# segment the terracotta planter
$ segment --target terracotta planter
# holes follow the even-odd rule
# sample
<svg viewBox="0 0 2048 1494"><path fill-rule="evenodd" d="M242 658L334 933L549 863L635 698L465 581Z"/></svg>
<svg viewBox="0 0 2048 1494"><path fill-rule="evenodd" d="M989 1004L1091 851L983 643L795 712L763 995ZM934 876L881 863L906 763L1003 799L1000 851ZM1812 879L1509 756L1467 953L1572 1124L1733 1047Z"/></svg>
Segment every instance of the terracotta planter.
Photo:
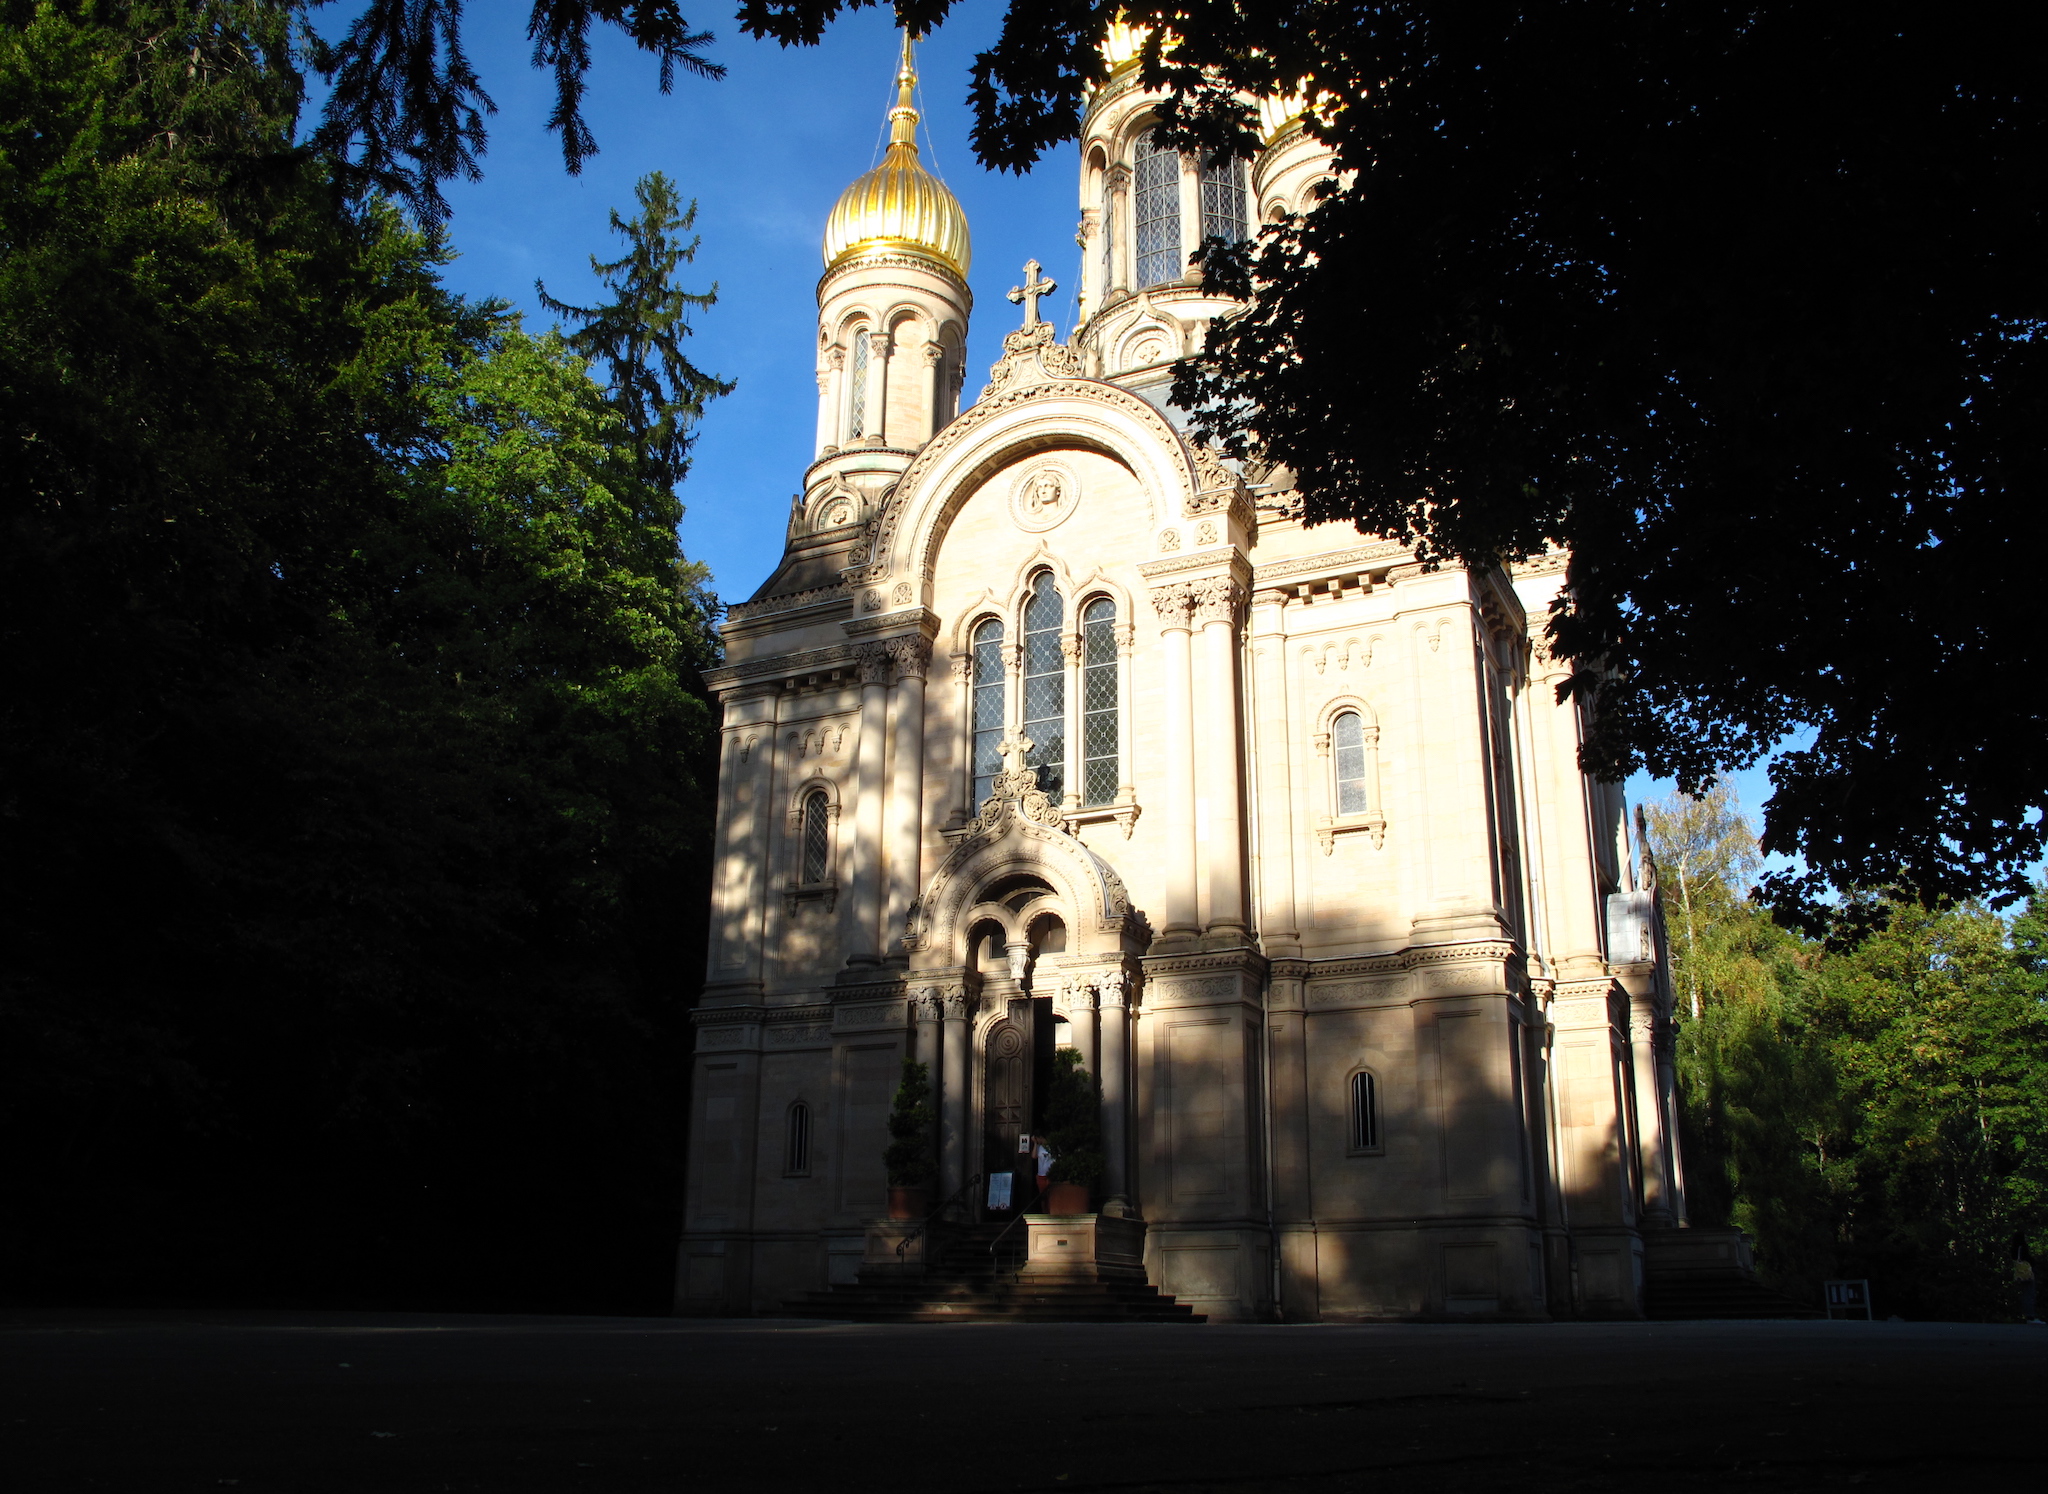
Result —
<svg viewBox="0 0 2048 1494"><path fill-rule="evenodd" d="M899 1187L893 1186L889 1188L888 1207L888 1217L893 1220L922 1220L929 1211L928 1189L920 1187Z"/></svg>
<svg viewBox="0 0 2048 1494"><path fill-rule="evenodd" d="M1081 1183L1061 1182L1051 1184L1048 1190L1045 1205L1047 1213L1051 1215L1085 1215L1089 1208L1089 1185Z"/></svg>

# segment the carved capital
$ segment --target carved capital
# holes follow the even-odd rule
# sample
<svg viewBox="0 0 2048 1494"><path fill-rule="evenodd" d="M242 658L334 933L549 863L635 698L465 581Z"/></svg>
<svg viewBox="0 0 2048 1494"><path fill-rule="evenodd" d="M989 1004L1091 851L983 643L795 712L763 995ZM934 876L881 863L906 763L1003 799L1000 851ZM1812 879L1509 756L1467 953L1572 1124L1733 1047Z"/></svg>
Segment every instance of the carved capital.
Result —
<svg viewBox="0 0 2048 1494"><path fill-rule="evenodd" d="M864 643L855 646L854 653L860 681L863 685L888 683L891 661L891 651L885 643Z"/></svg>
<svg viewBox="0 0 2048 1494"><path fill-rule="evenodd" d="M943 993L942 1000L944 1019L950 1021L967 1021L974 1015L974 1005L965 989L956 987L948 989Z"/></svg>
<svg viewBox="0 0 2048 1494"><path fill-rule="evenodd" d="M1121 1010L1127 1006L1127 996L1126 977L1121 970L1112 970L1101 975L1097 982L1098 999L1100 1007L1106 1009Z"/></svg>
<svg viewBox="0 0 2048 1494"><path fill-rule="evenodd" d="M1090 978L1072 982L1067 993L1070 1009L1077 1012L1094 1010L1097 1004L1096 978Z"/></svg>
<svg viewBox="0 0 2048 1494"><path fill-rule="evenodd" d="M893 346L893 339L890 333L878 330L867 333L871 358L887 358Z"/></svg>
<svg viewBox="0 0 2048 1494"><path fill-rule="evenodd" d="M940 344L928 342L921 348L921 359L925 366L929 368L936 367L941 361L943 357L943 349Z"/></svg>
<svg viewBox="0 0 2048 1494"><path fill-rule="evenodd" d="M836 346L829 349L825 356L825 361L829 370L837 371L844 369L845 359L845 349Z"/></svg>
<svg viewBox="0 0 2048 1494"><path fill-rule="evenodd" d="M941 991L936 987L924 987L915 998L915 1019L920 1022L937 1022L943 1019L944 1011Z"/></svg>
<svg viewBox="0 0 2048 1494"><path fill-rule="evenodd" d="M1082 657L1082 640L1079 634L1063 634L1060 639L1060 648L1064 659L1071 664L1078 664Z"/></svg>
<svg viewBox="0 0 2048 1494"><path fill-rule="evenodd" d="M1243 590L1234 581L1227 578L1211 578L1193 583L1193 608L1196 619L1203 625L1214 623L1235 624L1239 607L1243 597Z"/></svg>
<svg viewBox="0 0 2048 1494"><path fill-rule="evenodd" d="M922 637L912 636L888 640L886 648L895 666L897 680L926 677L932 653L930 642Z"/></svg>
<svg viewBox="0 0 2048 1494"><path fill-rule="evenodd" d="M1194 589L1186 583L1175 583L1152 590L1150 596L1162 629L1187 629L1190 624L1190 616L1195 604Z"/></svg>

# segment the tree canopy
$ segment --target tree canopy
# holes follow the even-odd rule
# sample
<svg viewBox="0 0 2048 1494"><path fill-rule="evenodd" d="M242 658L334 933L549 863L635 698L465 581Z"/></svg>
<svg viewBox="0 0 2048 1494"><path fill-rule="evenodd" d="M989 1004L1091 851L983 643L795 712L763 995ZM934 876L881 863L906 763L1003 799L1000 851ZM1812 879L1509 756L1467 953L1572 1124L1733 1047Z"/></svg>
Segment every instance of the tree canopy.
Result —
<svg viewBox="0 0 2048 1494"><path fill-rule="evenodd" d="M379 198L350 198L328 157L294 145L301 91L288 6L255 0L138 0L138 4L0 4L0 447L7 469L0 803L9 875L0 974L0 1114L12 1206L0 1221L0 1256L17 1291L340 1296L661 1306L679 1207L684 1011L701 957L716 736L697 672L718 655L705 574L679 553L673 459L691 412L674 404L649 428L642 388L600 385L569 341L440 285L447 245ZM642 305L668 307L674 260L657 258L634 283Z"/></svg>
<svg viewBox="0 0 2048 1494"><path fill-rule="evenodd" d="M1439 556L1484 563L1568 547L1568 585L1549 628L1575 669L1567 688L1594 706L1584 764L1604 776L1647 770L1693 791L1779 747L1762 843L1804 863L1763 883L1781 912L1821 920L1826 890L1895 885L1921 897L2019 898L2044 848L2048 729L2038 692L2009 688L2042 672L2042 644L2020 608L2048 530L2048 298L2046 13L1986 3L1610 0L1477 4L1098 0L1013 6L969 81L983 163L1020 171L1077 131L1111 23L1149 28L1145 81L1170 91L1162 127L1186 148L1249 153L1257 141L1241 92L1309 100L1304 125L1336 152L1330 195L1307 214L1283 214L1247 245L1206 247L1203 271L1251 307L1214 327L1206 356L1181 366L1174 391L1204 436L1294 476L1309 522L1350 522ZM536 56L574 73L578 55L546 40L607 20L657 52L688 31L672 12L536 0ZM788 45L813 44L860 0L742 0L741 29ZM428 178L461 165L433 142L466 138L447 109L383 135ZM943 22L951 0L903 0L895 14L919 31ZM372 6L453 26L453 5ZM366 31L351 57L399 55Z"/></svg>

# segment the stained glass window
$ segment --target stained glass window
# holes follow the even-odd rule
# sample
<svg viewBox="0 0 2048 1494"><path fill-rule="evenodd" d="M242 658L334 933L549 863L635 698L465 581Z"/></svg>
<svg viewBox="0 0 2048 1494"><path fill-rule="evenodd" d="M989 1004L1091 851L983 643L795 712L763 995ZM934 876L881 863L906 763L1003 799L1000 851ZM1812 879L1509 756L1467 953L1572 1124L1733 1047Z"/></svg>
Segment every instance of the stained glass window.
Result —
<svg viewBox="0 0 2048 1494"><path fill-rule="evenodd" d="M848 440L860 439L864 434L870 351L868 334L864 328L853 333L853 353L850 376L852 383L850 394Z"/></svg>
<svg viewBox="0 0 2048 1494"><path fill-rule="evenodd" d="M1243 163L1234 159L1213 159L1204 161L1200 174L1200 192L1203 236L1234 243L1243 239L1247 232L1247 209Z"/></svg>
<svg viewBox="0 0 2048 1494"><path fill-rule="evenodd" d="M825 880L829 860L829 813L826 793L821 790L812 792L804 798L802 820L801 882L807 885L817 885Z"/></svg>
<svg viewBox="0 0 2048 1494"><path fill-rule="evenodd" d="M978 808L993 792L993 778L1003 768L998 750L1004 734L1005 699L1002 647L1005 630L1000 620L990 619L979 625L973 636L972 742L973 804Z"/></svg>
<svg viewBox="0 0 2048 1494"><path fill-rule="evenodd" d="M1178 279L1184 272L1180 218L1180 158L1178 152L1157 144L1151 131L1137 141L1134 177L1134 205L1137 285L1140 289Z"/></svg>
<svg viewBox="0 0 2048 1494"><path fill-rule="evenodd" d="M1083 708L1083 805L1098 806L1115 802L1119 777L1119 709L1115 630L1116 607L1109 598L1098 597L1089 602L1083 612L1081 685Z"/></svg>
<svg viewBox="0 0 2048 1494"><path fill-rule="evenodd" d="M1337 716L1333 724L1337 812L1341 815L1364 813L1368 808L1364 731L1360 716L1355 712L1345 712Z"/></svg>
<svg viewBox="0 0 2048 1494"><path fill-rule="evenodd" d="M1023 733L1034 744L1025 762L1039 770L1039 788L1056 799L1064 792L1066 757L1065 735L1066 679L1060 640L1064 606L1050 572L1041 572L1034 578L1024 611Z"/></svg>

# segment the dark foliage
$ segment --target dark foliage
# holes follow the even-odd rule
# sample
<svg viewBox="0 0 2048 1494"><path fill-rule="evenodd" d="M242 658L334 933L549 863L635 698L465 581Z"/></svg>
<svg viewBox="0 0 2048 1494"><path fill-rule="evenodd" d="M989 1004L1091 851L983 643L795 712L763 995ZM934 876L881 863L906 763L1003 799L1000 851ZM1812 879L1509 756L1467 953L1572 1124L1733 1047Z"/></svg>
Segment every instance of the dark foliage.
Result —
<svg viewBox="0 0 2048 1494"><path fill-rule="evenodd" d="M891 1141L884 1154L888 1178L891 1187L928 1188L938 1175L934 1143L936 1116L927 1065L905 1058L888 1125Z"/></svg>
<svg viewBox="0 0 2048 1494"><path fill-rule="evenodd" d="M463 304L436 281L445 250L375 201L348 211L323 160L290 145L301 86L289 51L291 9L250 0L0 6L0 242L0 438L6 465L0 813L8 872L0 982L0 1126L10 1207L0 1215L0 1262L10 1295L661 1308L678 1224L686 1005L701 958L713 737L695 671L716 657L702 575L676 553L674 495L640 469L622 412L556 338L529 338L498 307Z"/></svg>
<svg viewBox="0 0 2048 1494"><path fill-rule="evenodd" d="M1054 1155L1050 1180L1093 1185L1099 1181L1106 1166L1101 1129L1101 1098L1099 1081L1084 1068L1079 1050L1064 1047L1056 1052L1045 1110L1046 1140Z"/></svg>

